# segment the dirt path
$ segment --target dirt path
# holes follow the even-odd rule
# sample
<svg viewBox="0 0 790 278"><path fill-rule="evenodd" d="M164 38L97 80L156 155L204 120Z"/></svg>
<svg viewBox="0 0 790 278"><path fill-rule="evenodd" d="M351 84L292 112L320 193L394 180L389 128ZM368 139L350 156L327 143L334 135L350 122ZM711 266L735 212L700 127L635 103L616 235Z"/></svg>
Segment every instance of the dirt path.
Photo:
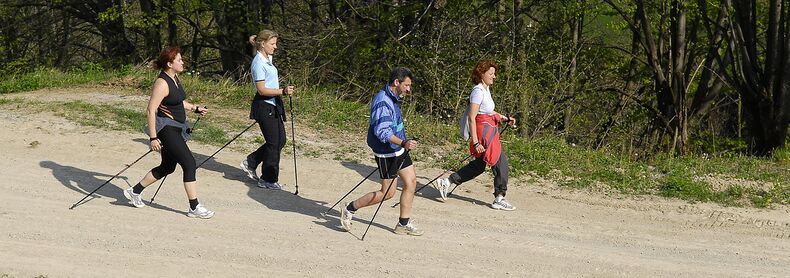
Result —
<svg viewBox="0 0 790 278"><path fill-rule="evenodd" d="M785 277L790 275L790 214L786 207L772 210L726 208L710 204L695 204L649 196L609 196L597 193L561 190L547 183L529 185L516 181L507 197L519 208L512 212L493 211L486 206L492 197L484 185L492 182L486 175L464 185L448 203L438 202L438 193L429 187L415 201L414 219L427 233L421 237L398 236L390 232L397 219L397 208L389 208L395 201L385 202L364 242L358 240L375 208L362 209L352 234L340 231L336 211L324 218L321 214L374 168L371 160L358 164L315 158L299 158L300 195L294 196L292 185L282 192L256 188L236 166L245 154L233 148L220 154L198 171L199 199L217 213L212 220L198 220L185 217L186 199L180 181L180 170L167 180L154 205L139 209L129 206L121 191L159 163L158 154L149 155L96 193L96 198L70 211L68 207L148 150L141 134L100 130L81 126L49 114L31 114L22 109L0 109L0 199L0 273L18 277L45 275L49 277L94 277L151 276L160 277L337 276L358 277L387 276L448 277L600 276L641 277L739 277L750 276ZM292 161L284 156L280 180L289 185L293 184ZM199 162L212 153L217 147L190 144ZM418 167L418 183L424 183L441 171ZM368 181L348 198L352 199L379 187L374 181ZM81 93L69 91L66 98L82 99ZM143 192L147 201L155 191L153 187ZM112 99L90 94L92 100ZM26 96L19 93L5 98Z"/></svg>

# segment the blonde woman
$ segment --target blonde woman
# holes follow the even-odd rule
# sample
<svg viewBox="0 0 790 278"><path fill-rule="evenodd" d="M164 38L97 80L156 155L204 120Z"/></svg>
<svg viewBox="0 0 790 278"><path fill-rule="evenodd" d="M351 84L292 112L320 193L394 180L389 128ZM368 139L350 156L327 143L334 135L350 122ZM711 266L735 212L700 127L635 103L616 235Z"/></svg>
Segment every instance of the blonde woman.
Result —
<svg viewBox="0 0 790 278"><path fill-rule="evenodd" d="M278 34L273 31L264 29L257 34L249 37L249 42L256 48L256 54L251 64L251 70L252 80L256 93L251 105L250 119L254 119L258 124L265 141L257 150L251 153L240 164L241 169L252 179L258 182L258 187L277 190L282 189L282 185L278 183L281 151L285 145L286 137L284 124L285 118L284 102L282 100L283 95L291 96L294 92L294 86L280 87L278 71L271 61L277 47ZM258 178L257 169L262 163L262 175Z"/></svg>

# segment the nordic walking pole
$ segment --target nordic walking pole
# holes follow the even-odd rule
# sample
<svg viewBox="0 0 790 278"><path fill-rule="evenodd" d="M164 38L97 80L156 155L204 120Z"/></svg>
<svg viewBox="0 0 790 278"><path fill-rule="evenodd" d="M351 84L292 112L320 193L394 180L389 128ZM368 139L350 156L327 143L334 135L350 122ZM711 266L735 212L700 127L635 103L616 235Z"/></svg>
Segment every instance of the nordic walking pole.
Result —
<svg viewBox="0 0 790 278"><path fill-rule="evenodd" d="M80 200L72 205L69 209L73 209L79 204L94 193L107 184L115 178L133 165L146 156L153 151L149 149L147 152L138 158L133 162L129 164L108 180L98 187L92 191Z"/></svg>
<svg viewBox="0 0 790 278"><path fill-rule="evenodd" d="M226 147L244 133L257 123L258 122L253 122L246 128L241 132L235 136L228 142L221 147L221 148L216 151L197 166L196 168L199 168L223 149Z"/></svg>
<svg viewBox="0 0 790 278"><path fill-rule="evenodd" d="M167 177L167 175L163 177L155 193L152 197L150 201L149 200L149 205L151 205L154 203L154 199L155 197L158 193L161 188ZM199 115L192 127L187 129L187 133L190 134L191 134L194 129L196 129L197 125L202 117L202 115ZM208 107L203 107L206 108Z"/></svg>
<svg viewBox="0 0 790 278"><path fill-rule="evenodd" d="M289 95L290 112L291 116L292 139L293 152L294 170L294 176L295 180L296 188L294 195L298 195L299 194L298 183L297 164L296 155L296 140L294 125L294 118L293 113L294 113L292 97L293 96Z"/></svg>
<svg viewBox="0 0 790 278"><path fill-rule="evenodd" d="M358 187L365 181L374 173L379 169L377 168L371 172L361 181L355 186L347 193L342 197L332 206L325 212L322 214L326 215L328 213L338 204L346 197L349 195Z"/></svg>
<svg viewBox="0 0 790 278"><path fill-rule="evenodd" d="M219 152L231 143L257 123L258 122L253 122L246 128L241 132L234 137L228 142L198 165L197 166L196 168L199 168L205 163L212 158ZM153 197L152 196L152 200L154 199L159 190L158 188L157 190ZM161 189L161 185L160 183L160 187Z"/></svg>
<svg viewBox="0 0 790 278"><path fill-rule="evenodd" d="M378 212L382 205L385 200L386 196L391 188L395 182L399 177L399 175L396 175L392 180L390 184L386 190L384 196L383 196L381 201L378 205L376 210L369 223L361 239L363 241ZM406 155L408 155L410 150L406 150L405 154L404 154L398 169L399 172L402 166L405 161Z"/></svg>
<svg viewBox="0 0 790 278"><path fill-rule="evenodd" d="M435 181L442 176L446 174L452 170L449 169L447 170L446 170L436 177L425 184L415 191L415 194L421 191L421 190L429 185ZM459 161L460 162L456 165L459 165L466 161L470 158L472 157L471 153L470 155L467 155L463 160ZM393 208L399 205L401 203L399 202L398 202L391 206Z"/></svg>

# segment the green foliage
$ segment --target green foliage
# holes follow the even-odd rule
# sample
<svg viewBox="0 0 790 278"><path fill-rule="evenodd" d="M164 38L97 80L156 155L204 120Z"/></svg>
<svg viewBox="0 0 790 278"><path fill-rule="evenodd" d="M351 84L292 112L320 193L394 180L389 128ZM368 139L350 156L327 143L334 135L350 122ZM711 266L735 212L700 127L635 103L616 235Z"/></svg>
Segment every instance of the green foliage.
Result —
<svg viewBox="0 0 790 278"><path fill-rule="evenodd" d="M66 72L53 69L49 69L41 68L28 73L16 73L5 77L0 83L0 94L38 90L44 88L52 88L72 86L93 83L99 83L110 78L122 73L122 72L107 71L97 64L87 63L80 67L82 68Z"/></svg>
<svg viewBox="0 0 790 278"><path fill-rule="evenodd" d="M786 145L784 148L776 150L772 153L772 156L773 160L781 163L782 162L788 165L790 165L790 143L786 143Z"/></svg>
<svg viewBox="0 0 790 278"><path fill-rule="evenodd" d="M744 139L736 138L730 138L721 136L708 132L700 132L690 141L691 147L691 153L704 154L729 157L738 156L747 153L748 146Z"/></svg>
<svg viewBox="0 0 790 278"><path fill-rule="evenodd" d="M524 140L512 139L509 145L511 169L511 173L517 176L532 172L539 176L546 177L560 181L560 185L580 188L593 186L604 185L622 192L642 194L647 192L656 185L648 166L644 163L632 161L599 151L594 151L581 147L571 146L556 138L547 137L528 141Z"/></svg>
<svg viewBox="0 0 790 278"><path fill-rule="evenodd" d="M213 126L204 122L200 122L195 130L193 128L192 139L198 142L214 145L221 145L227 142L229 139L225 130L218 127Z"/></svg>
<svg viewBox="0 0 790 278"><path fill-rule="evenodd" d="M309 126L323 130L348 134L359 133L366 130L369 114L369 107L360 103L340 100L335 97L326 90L315 88L302 88L294 100L294 105L297 113L301 119L307 122Z"/></svg>

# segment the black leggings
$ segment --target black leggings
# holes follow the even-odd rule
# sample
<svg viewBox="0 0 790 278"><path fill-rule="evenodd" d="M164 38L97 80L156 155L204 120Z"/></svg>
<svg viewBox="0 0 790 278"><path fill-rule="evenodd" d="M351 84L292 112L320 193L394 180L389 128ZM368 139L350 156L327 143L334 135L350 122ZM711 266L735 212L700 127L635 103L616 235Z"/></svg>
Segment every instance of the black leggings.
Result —
<svg viewBox="0 0 790 278"><path fill-rule="evenodd" d="M173 126L166 126L158 132L157 136L162 144L161 154L162 158L161 164L151 170L152 176L158 180L167 175L171 174L175 170L176 164L180 165L183 171L183 182L192 182L196 181L196 163L194 158L184 139L181 134L181 129Z"/></svg>
<svg viewBox="0 0 790 278"><path fill-rule="evenodd" d="M491 167L494 174L494 188L495 186L494 196L500 195L504 197L506 195L508 179L508 172L509 168L507 155L505 153L502 149L498 162ZM486 165L483 156L480 156L451 175L449 180L453 183L458 185L474 178L481 174L485 171Z"/></svg>

